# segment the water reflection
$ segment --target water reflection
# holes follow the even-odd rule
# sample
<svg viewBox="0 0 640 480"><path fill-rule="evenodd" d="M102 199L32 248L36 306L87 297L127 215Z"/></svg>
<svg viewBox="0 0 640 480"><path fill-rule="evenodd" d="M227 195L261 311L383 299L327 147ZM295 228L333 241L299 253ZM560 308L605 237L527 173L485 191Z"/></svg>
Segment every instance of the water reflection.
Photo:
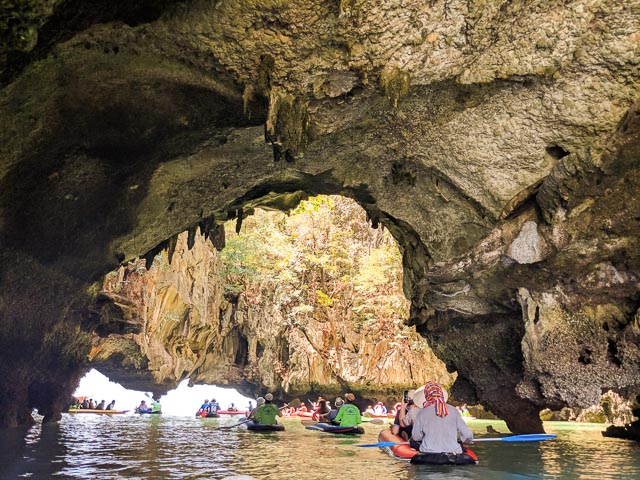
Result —
<svg viewBox="0 0 640 480"><path fill-rule="evenodd" d="M33 478L37 479L50 478L56 473L65 468L65 458L67 454L67 449L64 443L60 441L61 435L60 426L55 424L51 425L42 425L39 420L35 425L28 429L20 428L0 430L0 478Z"/></svg>
<svg viewBox="0 0 640 480"><path fill-rule="evenodd" d="M339 436L305 429L297 419L285 419L286 432L252 433L241 427L218 429L222 425L234 425L237 418L209 419L160 416L101 416L87 415L65 415L59 425L47 425L39 429L1 431L1 478L55 478L88 479L159 478L220 479L243 475L258 479L317 479L338 478L342 480L369 478L406 480L419 479L595 479L640 479L640 462L637 445L632 442L600 437L601 425L547 423L547 430L558 435L558 440L536 443L482 442L472 447L480 459L480 465L459 467L414 465L392 459L376 448L356 448L353 443L374 443L381 427L367 423L365 436L357 437ZM486 422L472 422L470 426L478 436L486 436ZM506 431L504 424L493 421L495 428Z"/></svg>

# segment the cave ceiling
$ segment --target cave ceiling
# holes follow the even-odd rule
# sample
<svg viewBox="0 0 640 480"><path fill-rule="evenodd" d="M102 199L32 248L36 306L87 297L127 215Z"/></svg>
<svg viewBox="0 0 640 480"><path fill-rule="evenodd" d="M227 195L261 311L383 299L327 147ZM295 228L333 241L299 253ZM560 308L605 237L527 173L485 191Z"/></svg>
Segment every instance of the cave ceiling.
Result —
<svg viewBox="0 0 640 480"><path fill-rule="evenodd" d="M0 220L3 327L4 378L15 379L19 369L29 387L13 388L0 402L18 398L31 405L44 394L61 398L68 389L56 389L37 372L52 356L61 355L68 363L50 370L52 378L67 379L77 375L85 357L81 313L92 295L89 285L123 262L156 252L179 233L199 226L204 231L262 205L287 210L307 194L338 194L354 198L367 211L373 225L383 224L396 237L404 256L405 292L412 303L411 318L439 355L459 376L453 392L489 406L522 431L540 428L533 419L541 407L591 403L605 387L636 394L640 386L638 254L639 192L638 173L640 10L635 2L577 1L269 1L83 2L50 0L1 13L5 31L0 50ZM8 425L21 415L10 413L1 418Z"/></svg>

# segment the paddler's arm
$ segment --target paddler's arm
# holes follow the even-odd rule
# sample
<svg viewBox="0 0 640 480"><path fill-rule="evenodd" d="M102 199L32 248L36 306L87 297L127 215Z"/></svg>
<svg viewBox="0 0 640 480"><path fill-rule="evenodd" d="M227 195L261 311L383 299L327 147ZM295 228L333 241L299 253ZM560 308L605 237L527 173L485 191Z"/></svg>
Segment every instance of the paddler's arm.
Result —
<svg viewBox="0 0 640 480"><path fill-rule="evenodd" d="M340 423L342 419L344 409L341 407L338 412L336 416L333 420L336 423Z"/></svg>
<svg viewBox="0 0 640 480"><path fill-rule="evenodd" d="M400 425L405 426L402 424L402 420L403 420L406 413L406 405L404 402L404 396L401 403L401 405L400 410L398 416L398 420Z"/></svg>
<svg viewBox="0 0 640 480"><path fill-rule="evenodd" d="M422 421L421 415L419 415L413 424L411 439L417 441L417 442L421 442L424 436Z"/></svg>
<svg viewBox="0 0 640 480"><path fill-rule="evenodd" d="M457 415L456 423L460 436L462 443L469 443L473 442L473 433L463 419L459 412L456 411Z"/></svg>

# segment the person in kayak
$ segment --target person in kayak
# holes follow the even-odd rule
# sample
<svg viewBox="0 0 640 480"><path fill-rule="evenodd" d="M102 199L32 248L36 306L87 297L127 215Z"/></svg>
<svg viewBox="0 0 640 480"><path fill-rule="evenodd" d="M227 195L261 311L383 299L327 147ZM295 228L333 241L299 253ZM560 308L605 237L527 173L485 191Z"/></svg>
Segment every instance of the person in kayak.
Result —
<svg viewBox="0 0 640 480"><path fill-rule="evenodd" d="M379 401L373 409L374 410L374 414L379 415L386 415L387 413L387 409L383 402Z"/></svg>
<svg viewBox="0 0 640 480"><path fill-rule="evenodd" d="M147 405L145 400L142 400L139 406L135 408L136 413L141 413L146 412L150 409L149 408Z"/></svg>
<svg viewBox="0 0 640 480"><path fill-rule="evenodd" d="M423 390L424 401L414 423L410 443L412 447L426 453L444 453L463 454L462 444L458 443L458 433L462 443L468 443L473 441L473 434L462 418L459 411L453 406L446 403L445 391L436 382L427 382ZM414 402L421 400L419 392L414 397Z"/></svg>
<svg viewBox="0 0 640 480"><path fill-rule="evenodd" d="M254 421L257 423L267 425L277 425L276 416L282 416L281 411L272 403L273 397L272 393L267 393L264 398L265 400L264 404L257 408Z"/></svg>
<svg viewBox="0 0 640 480"><path fill-rule="evenodd" d="M326 419L326 415L330 412L331 408L327 405L327 401L323 397L319 397L312 418L316 420L325 421Z"/></svg>
<svg viewBox="0 0 640 480"><path fill-rule="evenodd" d="M265 401L266 400L262 397L258 397L256 401L256 407L251 410L247 417L251 419L255 419L255 415L259 407L263 405Z"/></svg>
<svg viewBox="0 0 640 480"><path fill-rule="evenodd" d="M215 398L212 398L207 407L207 412L210 413L217 414L218 410L222 409L221 408L219 404L216 400Z"/></svg>
<svg viewBox="0 0 640 480"><path fill-rule="evenodd" d="M404 440L408 440L412 437L413 422L412 420L408 426L404 426L402 422L405 417L409 415L412 410L416 411L414 415L419 413L420 409L414 404L413 400L410 396L407 403L404 403L404 398L397 410L393 425L390 427L393 434L401 436Z"/></svg>
<svg viewBox="0 0 640 480"><path fill-rule="evenodd" d="M113 410L115 405L115 400L113 400L107 405L106 410Z"/></svg>
<svg viewBox="0 0 640 480"><path fill-rule="evenodd" d="M355 395L352 393L345 393L345 403L340 408L334 420L334 422L344 427L354 427L362 423L360 409L352 403L355 401Z"/></svg>
<svg viewBox="0 0 640 480"><path fill-rule="evenodd" d="M199 415L206 414L209 404L209 400L207 399L205 399L203 403L199 409L196 414Z"/></svg>
<svg viewBox="0 0 640 480"><path fill-rule="evenodd" d="M157 400L153 400L151 406L151 413L160 413L161 411L161 405Z"/></svg>
<svg viewBox="0 0 640 480"><path fill-rule="evenodd" d="M341 397L337 397L335 400L334 405L335 403L335 409L331 409L329 413L325 415L326 419L329 423L337 425L337 423L335 423L335 419L338 413L340 408L344 403L343 399Z"/></svg>

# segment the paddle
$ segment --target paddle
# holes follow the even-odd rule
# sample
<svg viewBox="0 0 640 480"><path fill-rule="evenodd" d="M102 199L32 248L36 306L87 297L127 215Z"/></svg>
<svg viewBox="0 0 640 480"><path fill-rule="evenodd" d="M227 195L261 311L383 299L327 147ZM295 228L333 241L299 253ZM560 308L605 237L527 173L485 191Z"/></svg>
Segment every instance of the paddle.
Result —
<svg viewBox="0 0 640 480"><path fill-rule="evenodd" d="M376 418L372 419L362 419L362 422L365 423L369 423L373 424L380 425L384 424L386 422L382 419Z"/></svg>
<svg viewBox="0 0 640 480"><path fill-rule="evenodd" d="M473 440L473 442L488 441L520 442L541 441L555 439L557 435L553 434L525 434L521 435L495 438L478 438ZM367 447L389 447L397 445L405 445L410 443L408 442L380 442L372 444L354 444L353 446L369 448Z"/></svg>
<svg viewBox="0 0 640 480"><path fill-rule="evenodd" d="M539 441L550 440L558 437L554 434L521 434L523 435L508 436L504 437L490 438L477 438L472 441L475 442L496 441L511 442L520 442Z"/></svg>
<svg viewBox="0 0 640 480"><path fill-rule="evenodd" d="M216 429L228 429L236 427L249 422L253 420L252 418L247 418L240 421L235 424L227 426L220 426ZM289 403L279 408L279 410L290 407L297 408L300 404L300 400L296 398Z"/></svg>

